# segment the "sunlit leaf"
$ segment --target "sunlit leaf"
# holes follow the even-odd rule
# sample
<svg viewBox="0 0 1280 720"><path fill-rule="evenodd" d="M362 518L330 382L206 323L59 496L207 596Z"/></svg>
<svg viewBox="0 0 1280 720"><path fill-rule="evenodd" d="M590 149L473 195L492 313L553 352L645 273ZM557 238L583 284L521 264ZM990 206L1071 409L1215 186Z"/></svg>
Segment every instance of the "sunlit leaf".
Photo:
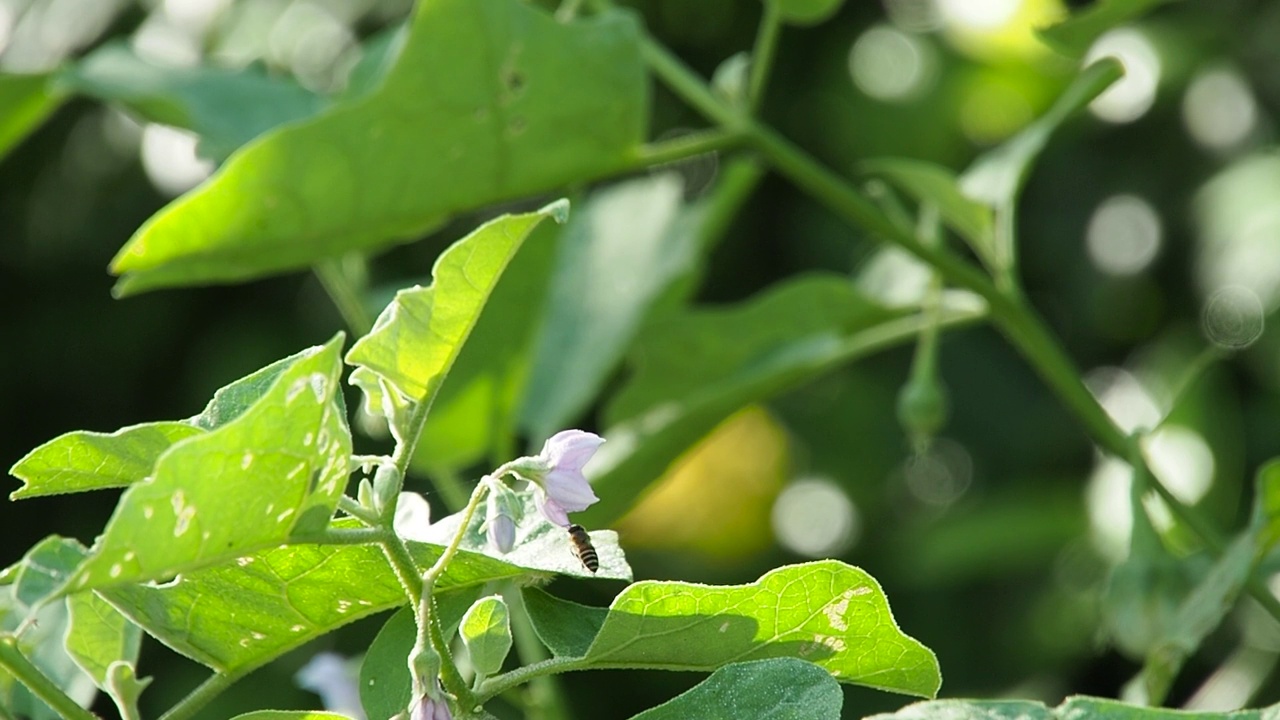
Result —
<svg viewBox="0 0 1280 720"><path fill-rule="evenodd" d="M152 635L176 651L221 672L256 667L304 643L368 615L401 606L407 601L400 583L379 547L371 545L323 545L299 544L257 552L220 565L188 573L164 585L142 584L102 590L104 596ZM627 580L631 576L613 532L592 533L603 563L600 572L593 576L574 559L563 530L538 519L527 518L518 531L516 548L511 554L497 555L485 546L482 534L472 532L436 586L441 591L480 586L491 581L518 579L527 582L560 574L583 578L608 577ZM409 542L410 551L422 573L439 557L443 545ZM459 520L455 515L431 525L456 528ZM357 525L351 519L335 521L335 528L349 529ZM439 530L437 535L452 537L451 530ZM474 597L456 613L459 618Z"/></svg>
<svg viewBox="0 0 1280 720"><path fill-rule="evenodd" d="M488 676L499 673L512 645L512 638L509 609L501 596L489 596L479 600L468 609L459 627L459 635L465 646L473 668L477 674Z"/></svg>
<svg viewBox="0 0 1280 720"><path fill-rule="evenodd" d="M206 66L192 67L161 66L141 58L123 42L113 42L99 47L59 76L60 83L74 91L105 101L118 102L150 121L188 129L200 137L200 152L203 156L220 160L259 135L278 126L318 114L329 104L326 99L307 90L289 78L268 76L259 68L224 69Z"/></svg>
<svg viewBox="0 0 1280 720"><path fill-rule="evenodd" d="M754 583L741 586L712 586L676 582L644 581L633 584L617 596L583 658L588 667L712 671L731 662L790 656L815 663L840 681L901 693L933 697L942 681L936 659L929 649L900 631L891 614L887 600L877 582L863 570L832 560L783 567L769 572ZM547 627L570 622L563 602L541 598L527 606L541 637L555 638L550 644L563 651L581 645L568 630Z"/></svg>
<svg viewBox="0 0 1280 720"><path fill-rule="evenodd" d="M878 158L861 162L859 167L866 172L885 178L920 202L927 202L936 207L942 220L965 240L973 251L990 267L995 264L992 212L990 208L965 196L960 189L957 178L948 168L923 161L904 158Z"/></svg>
<svg viewBox="0 0 1280 720"><path fill-rule="evenodd" d="M460 211L528 195L624 169L645 135L647 88L640 53L638 22L627 12L611 11L563 25L535 6L515 0L440 0L419 4L396 64L375 91L312 119L275 130L234 154L215 176L150 219L118 254L111 269L122 276L116 291L126 294L164 286L238 280L305 266L317 260L413 239Z"/></svg>
<svg viewBox="0 0 1280 720"><path fill-rule="evenodd" d="M311 354L312 350L308 349L276 361L217 390L200 414L188 420L189 423L206 430L213 430L234 420L260 400L271 388L280 374L300 359ZM335 399L341 399L340 393Z"/></svg>
<svg viewBox="0 0 1280 720"><path fill-rule="evenodd" d="M1062 22L1039 30L1039 37L1060 53L1074 57L1083 57L1096 40L1107 31L1130 22L1151 10L1174 0L1100 0L1075 13Z"/></svg>
<svg viewBox="0 0 1280 720"><path fill-rule="evenodd" d="M738 720L746 717L755 720L839 720L843 697L838 683L823 669L811 663L791 658L775 658L727 665L690 690L667 702L634 716L631 720Z"/></svg>
<svg viewBox="0 0 1280 720"><path fill-rule="evenodd" d="M61 105L63 95L50 89L50 76L45 74L27 75L10 75L0 74L0 161Z"/></svg>
<svg viewBox="0 0 1280 720"><path fill-rule="evenodd" d="M18 652L79 704L86 707L96 694L94 682L74 661L64 645L69 619L67 602L45 602L73 571L85 555L85 548L72 539L50 536L35 544L13 568L14 583L0 590L0 631L7 634L22 629L13 646L6 646L5 652ZM12 716L43 720L62 717L4 671L0 669L0 709Z"/></svg>
<svg viewBox="0 0 1280 720"><path fill-rule="evenodd" d="M428 287L416 287L401 291L380 316L371 332L356 342L345 358L348 363L357 366L356 374L369 373L384 378L405 397L422 404L431 402L477 323L504 270L534 228L547 217L563 218L568 204L560 202L533 213L503 216L485 224L443 253L433 269L433 283Z"/></svg>
<svg viewBox="0 0 1280 720"><path fill-rule="evenodd" d="M1081 72L1047 112L1016 135L978 158L961 176L961 188L966 196L988 204L996 210L998 224L1002 213L1013 213L1017 196L1029 175L1033 163L1047 144L1050 137L1064 121L1085 107L1123 74L1122 65L1113 58L1106 58L1090 65ZM1015 250L1011 232L996 232L992 254L995 267L1006 270L1014 267Z"/></svg>
<svg viewBox="0 0 1280 720"><path fill-rule="evenodd" d="M62 435L34 449L15 464L9 472L24 482L24 486L10 495L11 500L57 494L126 486L148 475L161 454L179 440L201 434L203 430L182 422L156 422L127 427L110 434L85 431L76 431Z"/></svg>
<svg viewBox="0 0 1280 720"><path fill-rule="evenodd" d="M339 392L341 334L325 346L312 349L283 371L259 401L229 424L174 445L158 459L152 477L127 489L91 556L69 582L74 589L105 587L130 582L159 579L284 543L296 531L313 531L325 526L347 481L351 441L345 418L334 398Z"/></svg>
<svg viewBox="0 0 1280 720"><path fill-rule="evenodd" d="M501 446L509 447L515 431L516 408L527 378L532 343L547 292L559 228L551 223L540 223L526 230L518 219L498 223L469 241L472 249L498 251L503 243L494 238L517 241L507 266L496 279L488 298L476 297L478 315L434 401L417 448L414 465L430 469L463 467L478 461ZM442 283L443 292L458 294L456 280ZM471 263L479 264L481 252L472 252L466 272L472 273ZM467 286L467 292L478 292L478 288ZM444 272L445 265L437 265L437 271Z"/></svg>
<svg viewBox="0 0 1280 720"><path fill-rule="evenodd" d="M811 275L786 282L743 305L722 309L698 309L660 319L644 329L636 344L636 371L606 411L607 441L587 468L600 501L582 514L586 525L605 526L622 515L653 480L663 475L672 462L729 416L746 406L813 379L849 361L887 347L910 341L926 323L922 317L879 307L861 296L844 277ZM942 307L941 321L945 326L970 321L983 315L981 306L957 304Z"/></svg>
<svg viewBox="0 0 1280 720"><path fill-rule="evenodd" d="M1263 720L1274 716L1280 706L1256 710L1244 710L1233 712L1189 712L1163 708L1145 707L1123 703L1115 700L1078 696L1069 698L1059 706L1051 708L1037 702L1022 700L939 700L915 703L896 712L869 716L866 720L992 720L1079 720L1083 718L1094 720Z"/></svg>
<svg viewBox="0 0 1280 720"><path fill-rule="evenodd" d="M110 668L113 663L123 661L131 665L136 664L142 636L141 629L126 618L108 602L93 592L83 592L70 596L67 600L70 617L66 645L67 651L80 667L91 677L100 689L107 690Z"/></svg>

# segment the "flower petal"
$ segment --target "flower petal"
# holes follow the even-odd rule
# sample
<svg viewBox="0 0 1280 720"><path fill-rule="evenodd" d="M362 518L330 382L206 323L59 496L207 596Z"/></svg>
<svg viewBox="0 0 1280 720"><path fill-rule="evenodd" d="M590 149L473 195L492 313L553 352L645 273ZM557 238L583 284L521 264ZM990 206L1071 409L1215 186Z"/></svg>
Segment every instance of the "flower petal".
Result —
<svg viewBox="0 0 1280 720"><path fill-rule="evenodd" d="M581 470L604 441L603 437L581 430L571 429L558 432L546 441L540 455L551 468L577 471Z"/></svg>
<svg viewBox="0 0 1280 720"><path fill-rule="evenodd" d="M551 498L545 493L540 491L536 495L536 502L539 510L550 522L561 527L568 527L569 521L565 508Z"/></svg>

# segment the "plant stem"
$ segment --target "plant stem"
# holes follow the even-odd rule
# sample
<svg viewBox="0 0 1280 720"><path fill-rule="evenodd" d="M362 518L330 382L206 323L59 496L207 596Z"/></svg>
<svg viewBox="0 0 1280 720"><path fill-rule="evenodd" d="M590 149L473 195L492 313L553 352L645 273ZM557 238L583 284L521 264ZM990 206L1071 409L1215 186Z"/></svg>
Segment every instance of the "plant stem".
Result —
<svg viewBox="0 0 1280 720"><path fill-rule="evenodd" d="M520 588L511 582L507 582L503 594L510 608L510 615L516 650L522 666L532 665L548 660L550 656L535 632L528 614ZM546 675L532 679L529 689L530 702L526 706L525 713L533 720L569 720L571 716L563 696L560 684L554 675Z"/></svg>
<svg viewBox="0 0 1280 720"><path fill-rule="evenodd" d="M343 268L341 259L327 259L319 262L314 266L313 270L338 310L351 332L358 336L366 335L372 329L373 320L362 302L358 288L353 284Z"/></svg>
<svg viewBox="0 0 1280 720"><path fill-rule="evenodd" d="M482 684L477 694L478 701L483 702L496 695L540 677L587 668L591 665L582 658L560 658L554 657L541 662L520 667L514 670L491 677Z"/></svg>
<svg viewBox="0 0 1280 720"><path fill-rule="evenodd" d="M247 669L229 673L215 672L199 686L161 716L159 720L185 720L191 717L218 695L227 689L247 673Z"/></svg>
<svg viewBox="0 0 1280 720"><path fill-rule="evenodd" d="M344 494L339 497L338 508L349 515L359 520L363 523L370 526L379 526L379 519L371 511L363 506L356 499Z"/></svg>
<svg viewBox="0 0 1280 720"><path fill-rule="evenodd" d="M61 716L70 720L98 720L97 716L88 710L81 707L73 700L24 655L18 646L17 638L9 634L0 637L0 666L11 676L16 679Z"/></svg>
<svg viewBox="0 0 1280 720"><path fill-rule="evenodd" d="M751 56L749 85L748 90L748 110L751 115L756 115L762 102L765 89L776 51L777 41L781 27L781 15L776 2L763 2L764 8Z"/></svg>
<svg viewBox="0 0 1280 720"><path fill-rule="evenodd" d="M697 156L740 147L746 139L741 133L716 129L693 132L643 145L636 153L632 169L639 170L676 162Z"/></svg>
<svg viewBox="0 0 1280 720"><path fill-rule="evenodd" d="M778 172L850 224L869 231L873 240L897 245L928 264L951 284L970 290L987 300L992 321L1082 424L1095 441L1106 453L1142 464L1141 470L1152 477L1152 488L1166 501L1172 513L1218 555L1223 547L1220 533L1195 511L1176 498L1149 470L1149 462L1140 453L1131 458L1127 438L1083 383L1075 367L1042 320L1008 278L997 285L988 276L947 249L929 247L898 226L840 176L824 166L770 128L745 117L720 101L702 80L669 51L647 36L642 39L642 54L654 73L688 104L727 131L746 134L747 140ZM1254 575L1249 582L1250 593L1280 621L1280 603ZM1002 231L1013 232L1008 225Z"/></svg>

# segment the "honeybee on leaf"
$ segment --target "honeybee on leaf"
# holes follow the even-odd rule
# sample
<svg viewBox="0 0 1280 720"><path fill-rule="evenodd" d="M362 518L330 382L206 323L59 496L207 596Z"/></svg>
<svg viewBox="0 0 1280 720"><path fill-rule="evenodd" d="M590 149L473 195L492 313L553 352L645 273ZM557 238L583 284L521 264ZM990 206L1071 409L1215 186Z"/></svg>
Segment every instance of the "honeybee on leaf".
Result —
<svg viewBox="0 0 1280 720"><path fill-rule="evenodd" d="M597 552L584 528L576 524L570 524L567 528L575 555L587 570L594 574L599 570L599 561Z"/></svg>

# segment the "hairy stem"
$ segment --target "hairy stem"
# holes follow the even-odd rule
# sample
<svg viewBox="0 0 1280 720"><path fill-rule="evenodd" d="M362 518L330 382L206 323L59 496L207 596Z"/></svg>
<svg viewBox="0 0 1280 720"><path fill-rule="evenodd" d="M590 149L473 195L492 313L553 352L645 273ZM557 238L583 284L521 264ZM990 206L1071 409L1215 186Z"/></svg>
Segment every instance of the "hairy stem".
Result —
<svg viewBox="0 0 1280 720"><path fill-rule="evenodd" d="M61 716L70 720L97 720L97 716L80 706L73 700L22 653L15 636L6 634L0 637L0 668L16 679Z"/></svg>

